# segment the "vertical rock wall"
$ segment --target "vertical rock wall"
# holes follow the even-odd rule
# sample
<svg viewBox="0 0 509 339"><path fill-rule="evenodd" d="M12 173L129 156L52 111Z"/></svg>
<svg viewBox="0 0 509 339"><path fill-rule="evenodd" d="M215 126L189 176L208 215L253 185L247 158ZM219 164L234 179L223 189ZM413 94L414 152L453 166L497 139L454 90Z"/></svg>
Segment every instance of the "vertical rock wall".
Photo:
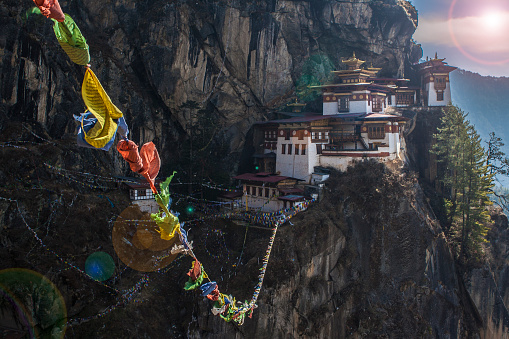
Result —
<svg viewBox="0 0 509 339"><path fill-rule="evenodd" d="M479 335L478 321L466 299L457 276L453 258L440 227L430 210L415 178L408 174L388 171L382 164L366 162L351 168L344 174L331 176L326 185L326 196L323 201L294 218L280 229L267 272L265 286L253 319L246 321L243 327L233 330L232 326L212 316L207 308L202 308L197 326L192 327L193 337L220 338L355 338L360 337L385 338L474 338Z"/></svg>
<svg viewBox="0 0 509 339"><path fill-rule="evenodd" d="M306 59L319 52L325 53L339 68L341 58L348 57L353 52L375 66L384 68L385 75L402 76L414 47L410 40L417 23L415 8L405 2L393 0L365 2L291 1L215 1L209 0L187 1L121 1L61 0L62 9L74 18L90 45L92 67L115 104L123 111L132 130L132 138L139 143L154 140L161 151L164 161L178 161L179 153L174 150L179 141L188 137L189 114L179 106L188 101L196 101L202 110L199 114L208 114L220 126L213 142L228 142L230 150L224 155L230 171L235 168L249 128L254 121L264 119L266 112L285 102L294 92L294 84ZM8 121L20 121L37 125L53 138L62 138L74 131L71 115L84 111L80 93L83 68L72 64L58 45L51 28L51 22L40 16L25 17L25 12L33 5L31 1L5 0L0 5L0 67L2 71L0 87L0 130L5 130Z"/></svg>

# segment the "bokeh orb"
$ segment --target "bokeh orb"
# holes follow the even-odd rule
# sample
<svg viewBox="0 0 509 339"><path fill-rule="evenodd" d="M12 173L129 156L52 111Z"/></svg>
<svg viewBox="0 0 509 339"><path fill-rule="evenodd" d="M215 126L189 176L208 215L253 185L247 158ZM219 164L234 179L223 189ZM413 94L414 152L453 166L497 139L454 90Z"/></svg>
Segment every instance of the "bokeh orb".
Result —
<svg viewBox="0 0 509 339"><path fill-rule="evenodd" d="M132 269L143 272L152 272L163 268L169 265L179 254L171 254L172 246L181 244L177 233L171 240L162 240L159 232L159 228L146 212L142 212L138 205L131 205L123 211L117 218L114 225L112 233L112 239L115 252L123 263Z"/></svg>
<svg viewBox="0 0 509 339"><path fill-rule="evenodd" d="M47 278L37 272L28 269L16 268L0 270L0 305L2 309L0 320L0 324L3 330L2 334L7 338L40 338L57 339L64 338L67 324L67 312L65 302L58 288Z"/></svg>
<svg viewBox="0 0 509 339"><path fill-rule="evenodd" d="M100 251L91 254L86 260L85 265L85 272L89 275L94 279L100 281L104 281L110 278L113 274L115 270L115 264L113 258L108 254L104 252Z"/></svg>

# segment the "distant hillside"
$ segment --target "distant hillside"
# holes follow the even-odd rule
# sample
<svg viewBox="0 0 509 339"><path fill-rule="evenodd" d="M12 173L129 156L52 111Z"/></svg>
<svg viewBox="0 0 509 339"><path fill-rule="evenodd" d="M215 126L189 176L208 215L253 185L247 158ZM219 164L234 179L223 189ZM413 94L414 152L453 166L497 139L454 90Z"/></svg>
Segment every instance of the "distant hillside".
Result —
<svg viewBox="0 0 509 339"><path fill-rule="evenodd" d="M504 77L500 78L488 76L482 76L478 74L463 70L457 70L451 73L451 84L452 99L453 103L469 114L468 118L485 141L489 137L489 133L493 131L498 136L502 138L505 144L504 151L509 155L509 78Z"/></svg>

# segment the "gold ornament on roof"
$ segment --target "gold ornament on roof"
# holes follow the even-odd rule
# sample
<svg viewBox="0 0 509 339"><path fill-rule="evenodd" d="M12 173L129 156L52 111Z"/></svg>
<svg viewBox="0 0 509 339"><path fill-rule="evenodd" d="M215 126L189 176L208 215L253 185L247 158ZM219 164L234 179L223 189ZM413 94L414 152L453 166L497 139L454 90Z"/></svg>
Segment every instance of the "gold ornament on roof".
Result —
<svg viewBox="0 0 509 339"><path fill-rule="evenodd" d="M343 63L347 64L349 70L350 69L357 69L361 67L359 66L366 62L362 60L361 60L356 57L355 53L354 51L352 57L346 60L342 60L342 64Z"/></svg>

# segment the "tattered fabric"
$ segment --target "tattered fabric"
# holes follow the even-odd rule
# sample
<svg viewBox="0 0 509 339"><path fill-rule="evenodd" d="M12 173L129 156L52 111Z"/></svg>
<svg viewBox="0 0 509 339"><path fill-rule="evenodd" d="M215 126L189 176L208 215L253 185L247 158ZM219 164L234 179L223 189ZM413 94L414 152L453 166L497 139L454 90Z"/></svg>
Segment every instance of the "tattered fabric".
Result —
<svg viewBox="0 0 509 339"><path fill-rule="evenodd" d="M74 119L80 123L77 128L77 145L81 147L90 148L96 148L88 143L85 138L85 134L93 128L97 122L97 120L91 113L87 111L79 116L74 115ZM123 117L121 117L116 121L117 125L117 129L116 131L121 137L126 138L129 132L128 127ZM110 140L104 147L99 149L107 151L111 148L115 139L115 133Z"/></svg>
<svg viewBox="0 0 509 339"><path fill-rule="evenodd" d="M209 295L213 290L217 288L217 283L215 282L209 282L200 286L202 293L201 295L204 296L204 297Z"/></svg>
<svg viewBox="0 0 509 339"><path fill-rule="evenodd" d="M217 284L214 289L206 296L207 298L213 301L218 301L220 293Z"/></svg>
<svg viewBox="0 0 509 339"><path fill-rule="evenodd" d="M33 0L34 2L40 10L42 14L48 18L53 19L54 19L60 22L64 21L65 17L63 12L59 4L58 0Z"/></svg>
<svg viewBox="0 0 509 339"><path fill-rule="evenodd" d="M185 290L193 290L199 287L202 283L204 279L205 278L207 277L204 271L202 270L200 275L197 277L196 281L193 281L192 278L189 278L188 283L187 281L184 287Z"/></svg>
<svg viewBox="0 0 509 339"><path fill-rule="evenodd" d="M161 235L161 239L165 240L169 240L173 238L176 232L181 236L182 234L178 217L179 215L169 210L170 200L169 185L173 177L176 172L173 172L173 174L160 184L160 192L158 195L156 190L154 197L160 208L160 209L157 213L153 213L150 215L152 220L156 221L159 228L159 232ZM185 237L185 241L186 242L182 241L183 245L188 247L188 250L191 250L187 242L187 237ZM185 230L184 233L185 236Z"/></svg>
<svg viewBox="0 0 509 339"><path fill-rule="evenodd" d="M188 273L186 274L195 282L201 273L201 263L197 260L196 260L192 262L192 267Z"/></svg>
<svg viewBox="0 0 509 339"><path fill-rule="evenodd" d="M90 68L87 68L83 82L82 89L82 97L89 111L93 114L97 121L93 128L88 132L84 134L85 140L91 145L96 148L102 148L109 142L115 133L117 128L117 125L114 119L118 119L123 116L122 112L113 104L97 78Z"/></svg>
<svg viewBox="0 0 509 339"><path fill-rule="evenodd" d="M160 159L155 145L151 142L144 144L141 148L140 152L138 152L138 146L133 141L127 140L121 140L117 145L117 150L129 164L132 171L143 175L148 181L153 192L157 194L154 182L159 172L160 166Z"/></svg>
<svg viewBox="0 0 509 339"><path fill-rule="evenodd" d="M73 62L79 65L86 65L90 63L89 47L86 41L74 20L67 14L65 14L65 20L60 22L56 20L53 27L55 35L61 47Z"/></svg>

